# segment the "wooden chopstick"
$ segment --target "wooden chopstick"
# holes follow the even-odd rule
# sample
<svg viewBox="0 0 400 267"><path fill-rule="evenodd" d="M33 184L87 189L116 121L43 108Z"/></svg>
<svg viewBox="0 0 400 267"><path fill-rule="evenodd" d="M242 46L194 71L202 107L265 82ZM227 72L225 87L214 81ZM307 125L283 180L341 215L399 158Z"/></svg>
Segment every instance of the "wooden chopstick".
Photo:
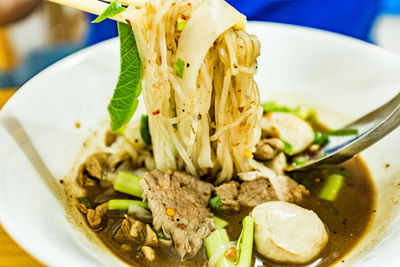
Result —
<svg viewBox="0 0 400 267"><path fill-rule="evenodd" d="M108 4L104 2L96 0L46 0L48 1L56 3L83 11L94 14L99 15L108 7ZM126 22L128 18L125 13L126 12L122 12L110 18L111 19L122 22L126 23Z"/></svg>

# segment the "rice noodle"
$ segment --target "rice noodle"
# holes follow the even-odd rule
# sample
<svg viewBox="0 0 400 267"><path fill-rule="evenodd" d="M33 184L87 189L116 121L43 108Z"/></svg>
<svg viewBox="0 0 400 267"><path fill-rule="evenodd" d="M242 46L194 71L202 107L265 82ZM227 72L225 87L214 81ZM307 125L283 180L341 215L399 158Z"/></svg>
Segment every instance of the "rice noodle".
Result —
<svg viewBox="0 0 400 267"><path fill-rule="evenodd" d="M144 100L149 117L149 126L152 137L155 166L164 171L184 168L188 172L194 175L200 175L211 172L216 175L215 184L230 180L235 173L251 170L249 160L245 155L248 150L253 151L261 136L260 119L262 114L258 89L253 77L256 72L257 64L256 59L261 51L258 39L242 30L246 18L223 0L150 0L141 8L130 6L127 11L132 19L131 23L136 39L144 70L142 82ZM183 60L185 64L183 79L176 76L173 66L178 59ZM178 18L189 19L182 33L178 31L176 25Z"/></svg>

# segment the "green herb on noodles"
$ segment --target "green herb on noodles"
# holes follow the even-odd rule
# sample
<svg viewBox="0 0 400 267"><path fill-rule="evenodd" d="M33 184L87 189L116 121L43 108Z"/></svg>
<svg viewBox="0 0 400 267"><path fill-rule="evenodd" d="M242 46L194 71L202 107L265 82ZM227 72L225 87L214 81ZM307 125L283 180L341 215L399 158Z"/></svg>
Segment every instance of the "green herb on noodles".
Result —
<svg viewBox="0 0 400 267"><path fill-rule="evenodd" d="M152 143L151 136L149 129L148 115L146 114L141 116L140 127L140 133L143 140L146 144L146 145L150 145Z"/></svg>
<svg viewBox="0 0 400 267"><path fill-rule="evenodd" d="M176 72L176 76L180 77L178 78L183 78L184 71L185 67L185 62L181 59L179 58L175 64L173 65L173 69L174 68Z"/></svg>
<svg viewBox="0 0 400 267"><path fill-rule="evenodd" d="M120 41L121 65L121 69L116 88L115 88L113 96L108 106L108 111L111 118L111 128L113 132L121 131L128 122L129 122L136 110L138 105L138 97L141 93L141 63L134 35L130 25L118 22L118 29Z"/></svg>
<svg viewBox="0 0 400 267"><path fill-rule="evenodd" d="M99 15L96 19L91 22L93 23L98 23L106 19L114 16L126 10L127 9L123 6L116 0L112 2L108 5L108 6L104 11L103 13Z"/></svg>
<svg viewBox="0 0 400 267"><path fill-rule="evenodd" d="M187 23L187 21L181 18L178 18L177 21L177 30L179 31L183 31L183 30L185 27Z"/></svg>

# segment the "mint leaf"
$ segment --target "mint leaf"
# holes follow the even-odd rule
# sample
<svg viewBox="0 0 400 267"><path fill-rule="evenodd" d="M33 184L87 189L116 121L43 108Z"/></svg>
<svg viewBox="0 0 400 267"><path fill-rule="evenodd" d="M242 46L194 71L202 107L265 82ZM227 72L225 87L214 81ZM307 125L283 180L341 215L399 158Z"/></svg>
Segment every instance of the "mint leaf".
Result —
<svg viewBox="0 0 400 267"><path fill-rule="evenodd" d="M120 41L121 67L117 85L112 98L108 106L108 110L111 120L111 131L116 132L122 128L129 122L136 110L138 105L138 101L137 97L141 94L141 63L134 35L130 25L118 22L118 30Z"/></svg>
<svg viewBox="0 0 400 267"><path fill-rule="evenodd" d="M109 4L109 5L104 11L103 13L99 15L96 19L91 22L93 23L98 23L106 19L114 16L126 10L127 9L123 6L116 0Z"/></svg>

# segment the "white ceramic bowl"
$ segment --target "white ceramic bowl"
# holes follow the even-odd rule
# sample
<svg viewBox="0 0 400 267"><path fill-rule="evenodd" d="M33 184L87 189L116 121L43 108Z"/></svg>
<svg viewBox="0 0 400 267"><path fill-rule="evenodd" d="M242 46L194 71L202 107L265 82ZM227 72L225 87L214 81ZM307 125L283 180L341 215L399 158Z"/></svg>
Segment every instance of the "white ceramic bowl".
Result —
<svg viewBox="0 0 400 267"><path fill-rule="evenodd" d="M45 264L55 266L101 266L124 265L106 249L86 228L70 216L71 209L66 212L65 198L57 180L69 176L79 157L85 140L103 125L108 117L106 107L112 94L119 70L119 45L117 40L111 40L79 52L55 64L35 77L20 89L0 113L0 221L11 236L29 252ZM379 106L400 91L400 57L378 47L332 33L285 25L253 22L248 24L248 30L258 35L262 44L257 79L263 101L276 100L283 103L311 106L317 109L323 122L335 128ZM345 258L345 265L351 263L366 266L397 266L400 261L400 219L397 215L399 210L400 156L400 128L361 154L369 166L377 188L377 212L367 235L352 253ZM76 129L75 122L80 122L81 127Z"/></svg>

